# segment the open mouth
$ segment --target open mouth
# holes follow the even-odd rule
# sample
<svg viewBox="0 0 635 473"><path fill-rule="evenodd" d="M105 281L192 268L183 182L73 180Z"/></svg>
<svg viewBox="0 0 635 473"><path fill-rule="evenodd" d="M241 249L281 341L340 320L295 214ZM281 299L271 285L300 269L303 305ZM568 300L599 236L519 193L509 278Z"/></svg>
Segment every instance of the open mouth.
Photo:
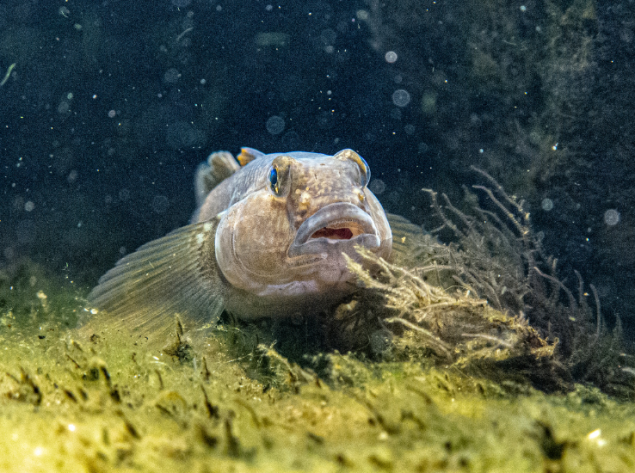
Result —
<svg viewBox="0 0 635 473"><path fill-rule="evenodd" d="M310 239L319 238L324 238L336 240L349 240L354 237L358 235L363 233L363 229L353 223L346 226L340 228L338 227L325 227L317 231L310 236Z"/></svg>
<svg viewBox="0 0 635 473"><path fill-rule="evenodd" d="M372 219L369 214L352 204L341 202L328 205L321 209L302 223L290 248L288 253L290 257L308 254L327 253L335 251L339 254L343 251L351 250L354 245L358 244L370 248L374 248L379 246L378 232Z"/></svg>

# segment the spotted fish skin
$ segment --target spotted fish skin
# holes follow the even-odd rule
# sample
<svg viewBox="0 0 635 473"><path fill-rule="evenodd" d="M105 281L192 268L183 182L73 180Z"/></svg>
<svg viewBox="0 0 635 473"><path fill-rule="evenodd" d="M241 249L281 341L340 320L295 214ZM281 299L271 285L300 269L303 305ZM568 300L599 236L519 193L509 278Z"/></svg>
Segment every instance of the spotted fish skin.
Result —
<svg viewBox="0 0 635 473"><path fill-rule="evenodd" d="M100 311L96 318L113 321L129 330L156 332L171 325L175 313L195 324L213 322L224 309L241 318L306 316L328 308L353 291L355 286L343 254L363 263L355 250L356 245L364 247L381 257L388 258L392 247L392 236L386 215L380 203L367 186L370 176L368 165L357 153L346 148L332 156L306 152L296 152L265 154L246 148L238 157L241 167L228 152L213 153L197 172L196 189L199 206L190 224L146 245L119 261L116 266L102 277L89 296L90 303Z"/></svg>

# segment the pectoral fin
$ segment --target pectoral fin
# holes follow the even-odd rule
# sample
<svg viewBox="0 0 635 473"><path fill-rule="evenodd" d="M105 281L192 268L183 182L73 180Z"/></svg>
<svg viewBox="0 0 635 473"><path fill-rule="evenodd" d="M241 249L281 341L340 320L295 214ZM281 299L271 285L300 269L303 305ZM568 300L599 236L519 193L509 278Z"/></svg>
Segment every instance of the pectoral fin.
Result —
<svg viewBox="0 0 635 473"><path fill-rule="evenodd" d="M415 250L422 242L426 234L420 226L414 224L407 219L398 215L387 213L387 217L392 233L392 250L391 257L396 264L409 265L407 260L411 258Z"/></svg>
<svg viewBox="0 0 635 473"><path fill-rule="evenodd" d="M436 238L419 226L414 224L402 216L391 214L387 214L393 237L391 259L396 264L408 268L427 268L422 275L427 283L437 286L448 288L455 284L451 271L441 263L439 263L439 256L443 256L447 251L444 246L438 242Z"/></svg>
<svg viewBox="0 0 635 473"><path fill-rule="evenodd" d="M132 332L136 335L146 337L155 342L164 343L168 333L173 329L176 314L183 321L187 329L194 329L216 320L223 309L222 285L214 256L214 240L217 221L189 225L176 230L164 237L145 244L135 252L121 259L116 266L99 279L99 283L88 296L90 306L96 308L99 312L80 330L86 335L103 328L120 331Z"/></svg>

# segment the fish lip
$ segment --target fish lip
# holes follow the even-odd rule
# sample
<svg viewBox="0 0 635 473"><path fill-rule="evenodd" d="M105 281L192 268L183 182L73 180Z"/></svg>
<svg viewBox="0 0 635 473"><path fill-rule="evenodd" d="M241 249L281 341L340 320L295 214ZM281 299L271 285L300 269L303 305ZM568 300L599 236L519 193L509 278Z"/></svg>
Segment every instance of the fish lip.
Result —
<svg viewBox="0 0 635 473"><path fill-rule="evenodd" d="M356 244L371 249L381 246L377 228L371 216L359 207L347 202L339 202L325 206L303 222L298 229L296 236L288 251L289 257L330 252L329 250L336 250L340 255L342 251L349 253ZM324 237L310 239L316 231L328 226L340 225L347 222L354 223L356 227L361 228L362 233L347 240L331 239Z"/></svg>

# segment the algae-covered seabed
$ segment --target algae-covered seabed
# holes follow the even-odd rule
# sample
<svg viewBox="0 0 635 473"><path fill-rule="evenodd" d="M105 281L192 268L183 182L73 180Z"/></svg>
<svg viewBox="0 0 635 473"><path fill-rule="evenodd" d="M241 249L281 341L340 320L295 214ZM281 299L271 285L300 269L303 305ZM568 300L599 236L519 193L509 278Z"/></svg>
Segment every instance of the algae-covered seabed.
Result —
<svg viewBox="0 0 635 473"><path fill-rule="evenodd" d="M145 339L105 332L87 341L68 328L83 309L82 300L60 294L39 275L3 288L6 303L14 309L4 309L0 331L0 471L383 471L452 471L549 472L628 471L635 469L635 405L612 399L594 388L577 385L573 393L545 394L515 380L494 381L471 376L456 368L443 369L424 362L368 361L363 357L333 353L316 356L319 375L288 360L256 339L228 323L207 333L186 352L170 356L145 344ZM300 326L301 337L308 336Z"/></svg>

